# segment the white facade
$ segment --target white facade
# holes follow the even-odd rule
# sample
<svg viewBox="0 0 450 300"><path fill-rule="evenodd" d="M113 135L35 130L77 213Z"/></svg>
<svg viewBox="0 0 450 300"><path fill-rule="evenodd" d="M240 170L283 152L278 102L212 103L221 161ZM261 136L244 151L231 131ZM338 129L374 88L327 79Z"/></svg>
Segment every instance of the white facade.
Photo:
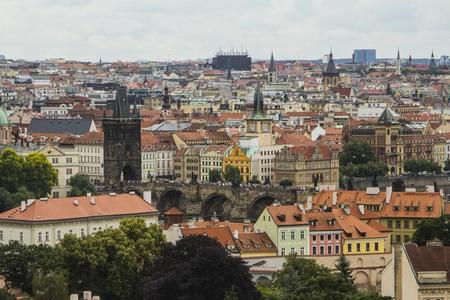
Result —
<svg viewBox="0 0 450 300"><path fill-rule="evenodd" d="M170 149L160 149L158 150L151 149L147 150L143 150L141 153L141 161L142 179L145 181L149 181L157 177L164 176L171 176L173 173L173 158L174 150Z"/></svg>
<svg viewBox="0 0 450 300"><path fill-rule="evenodd" d="M103 144L76 144L75 147L76 150L79 155L79 162L80 164L78 173L88 175L91 183L97 185L103 183L104 179L104 172L103 168L104 164L104 151Z"/></svg>

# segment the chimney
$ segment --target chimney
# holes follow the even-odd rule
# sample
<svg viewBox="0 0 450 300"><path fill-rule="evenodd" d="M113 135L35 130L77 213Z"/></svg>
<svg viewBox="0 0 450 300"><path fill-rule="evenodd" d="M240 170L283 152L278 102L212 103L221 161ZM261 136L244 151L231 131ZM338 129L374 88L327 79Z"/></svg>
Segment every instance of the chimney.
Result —
<svg viewBox="0 0 450 300"><path fill-rule="evenodd" d="M343 208L344 212L346 215L350 215L350 208L348 206L344 206Z"/></svg>
<svg viewBox="0 0 450 300"><path fill-rule="evenodd" d="M90 201L91 205L95 205L96 203L95 197L91 197Z"/></svg>
<svg viewBox="0 0 450 300"><path fill-rule="evenodd" d="M305 209L303 205L304 204L297 204L298 208L303 212L301 213L305 213Z"/></svg>
<svg viewBox="0 0 450 300"><path fill-rule="evenodd" d="M391 199L392 193L392 186L388 186L387 188L386 186L386 196L385 203L388 204L389 204Z"/></svg>
<svg viewBox="0 0 450 300"><path fill-rule="evenodd" d="M306 211L307 210L311 210L312 208L312 196L308 196L307 199Z"/></svg>
<svg viewBox="0 0 450 300"><path fill-rule="evenodd" d="M26 205L29 206L33 204L35 200L36 199L27 199L26 201Z"/></svg>
<svg viewBox="0 0 450 300"><path fill-rule="evenodd" d="M436 239L437 240L430 240L426 242L426 246L429 247L442 247L443 245L441 241Z"/></svg>
<svg viewBox="0 0 450 300"><path fill-rule="evenodd" d="M89 191L86 195L87 197L91 197L92 195Z"/></svg>
<svg viewBox="0 0 450 300"><path fill-rule="evenodd" d="M408 187L410 188L406 188L405 191L406 192L410 192L415 193L416 192L416 188L412 187Z"/></svg>
<svg viewBox="0 0 450 300"><path fill-rule="evenodd" d="M358 211L359 209L360 213L364 215L364 205L360 204L358 206Z"/></svg>
<svg viewBox="0 0 450 300"><path fill-rule="evenodd" d="M22 212L25 211L27 206L26 205L26 201L21 201L20 211Z"/></svg>
<svg viewBox="0 0 450 300"><path fill-rule="evenodd" d="M79 298L78 294L71 294L70 296L70 300L79 300Z"/></svg>
<svg viewBox="0 0 450 300"><path fill-rule="evenodd" d="M100 300L100 296L94 296L93 295L92 300Z"/></svg>
<svg viewBox="0 0 450 300"><path fill-rule="evenodd" d="M238 230L234 230L233 234L233 238L235 239L239 239L239 234Z"/></svg>
<svg viewBox="0 0 450 300"><path fill-rule="evenodd" d="M378 195L380 191L379 188L380 187L367 187L366 190L366 194L371 195Z"/></svg>
<svg viewBox="0 0 450 300"><path fill-rule="evenodd" d="M426 185L426 192L429 193L433 193L435 192L434 185Z"/></svg>
<svg viewBox="0 0 450 300"><path fill-rule="evenodd" d="M332 206L336 206L337 202L337 191L333 191L332 194Z"/></svg>
<svg viewBox="0 0 450 300"><path fill-rule="evenodd" d="M144 201L145 201L150 204L152 204L152 191L144 191L143 193L143 197Z"/></svg>
<svg viewBox="0 0 450 300"><path fill-rule="evenodd" d="M92 292L90 291L84 291L83 294L83 300L92 300Z"/></svg>

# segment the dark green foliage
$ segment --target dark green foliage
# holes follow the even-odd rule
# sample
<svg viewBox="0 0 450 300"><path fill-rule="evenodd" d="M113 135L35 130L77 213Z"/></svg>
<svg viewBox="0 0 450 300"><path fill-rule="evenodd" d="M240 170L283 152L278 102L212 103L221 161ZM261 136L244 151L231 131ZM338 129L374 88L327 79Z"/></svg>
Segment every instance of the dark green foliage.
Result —
<svg viewBox="0 0 450 300"><path fill-rule="evenodd" d="M414 159L410 160L406 160L404 163L404 168L405 172L412 173L410 174L417 175L422 172L435 173L441 173L442 169L440 165L436 162L430 160L420 159Z"/></svg>
<svg viewBox="0 0 450 300"><path fill-rule="evenodd" d="M342 278L347 281L351 284L353 285L353 277L351 273L350 267L350 263L343 253L341 254L337 260L335 266Z"/></svg>
<svg viewBox="0 0 450 300"><path fill-rule="evenodd" d="M218 182L222 181L222 173L220 169L214 169L209 172L209 182Z"/></svg>
<svg viewBox="0 0 450 300"><path fill-rule="evenodd" d="M13 149L4 149L0 154L0 211L6 210L18 205L23 200L38 197L45 197L50 192L52 187L56 184L57 176L56 170L52 166L44 155L36 153L30 154L25 157L19 156Z"/></svg>
<svg viewBox="0 0 450 300"><path fill-rule="evenodd" d="M395 192L404 192L406 188L405 183L402 179L396 179L396 180L392 182L392 190Z"/></svg>
<svg viewBox="0 0 450 300"><path fill-rule="evenodd" d="M333 272L329 269L318 264L314 260L310 259L301 258L294 256L289 256L281 271L276 272L271 283L264 283L257 286L262 295L264 300L320 300L324 299L331 300L383 300L383 298L375 293L369 292L359 292L353 284L348 274L346 275L339 272ZM346 259L342 259L340 263L336 264L346 273L349 272Z"/></svg>
<svg viewBox="0 0 450 300"><path fill-rule="evenodd" d="M441 241L445 245L450 245L450 227L449 216L445 216L435 219L424 219L420 221L414 234L412 240L416 243L420 245L425 245L427 241L431 241L437 239Z"/></svg>
<svg viewBox="0 0 450 300"><path fill-rule="evenodd" d="M285 187L289 187L293 185L293 182L291 180L285 179L283 180L281 180L279 184L280 186Z"/></svg>
<svg viewBox="0 0 450 300"><path fill-rule="evenodd" d="M0 289L0 300L15 300L16 298L12 295L5 289L3 288L4 289Z"/></svg>
<svg viewBox="0 0 450 300"><path fill-rule="evenodd" d="M7 288L20 288L28 293L32 293L32 286L33 274L39 271L43 274L47 274L54 271L59 270L60 262L54 248L46 245L35 245L27 246L16 241L12 241L7 244L0 245L0 272L5 278Z"/></svg>
<svg viewBox="0 0 450 300"><path fill-rule="evenodd" d="M229 182L234 186L239 186L242 180L241 179L240 172L238 168L234 166L227 166L225 170L224 177L224 179L228 182Z"/></svg>
<svg viewBox="0 0 450 300"><path fill-rule="evenodd" d="M374 152L369 144L361 141L350 141L344 144L344 148L340 156L340 165L345 166L349 164L362 165L367 163L371 161L375 161L376 160Z"/></svg>
<svg viewBox="0 0 450 300"><path fill-rule="evenodd" d="M63 266L66 271L69 289L72 293L74 291L91 290L95 295L100 295L102 299L141 299L139 286L142 279L150 275L155 260L159 257L164 238L161 229L156 225L146 226L143 219L132 218L122 220L119 229L108 229L83 238L77 238L72 235L65 236L56 249L63 262Z"/></svg>
<svg viewBox="0 0 450 300"><path fill-rule="evenodd" d="M45 275L43 275L38 271L33 278L32 284L33 290L33 300L65 300L69 297L66 285L66 279L62 274L58 274L52 273Z"/></svg>
<svg viewBox="0 0 450 300"><path fill-rule="evenodd" d="M250 181L249 182L249 183L254 184L261 184L261 183L258 179L256 175L253 175Z"/></svg>
<svg viewBox="0 0 450 300"><path fill-rule="evenodd" d="M216 241L204 236L189 236L178 241L175 245L169 244L164 247L162 257L157 263L151 276L144 281L143 286L145 300L181 299L186 300L194 299L205 300L222 300L225 296L229 299L260 299L260 295L253 284L248 269L240 258L232 256Z"/></svg>
<svg viewBox="0 0 450 300"><path fill-rule="evenodd" d="M93 184L89 181L89 176L82 174L76 174L70 178L69 184L71 187L70 195L73 196L80 196L85 195L88 193L95 194L96 190Z"/></svg>

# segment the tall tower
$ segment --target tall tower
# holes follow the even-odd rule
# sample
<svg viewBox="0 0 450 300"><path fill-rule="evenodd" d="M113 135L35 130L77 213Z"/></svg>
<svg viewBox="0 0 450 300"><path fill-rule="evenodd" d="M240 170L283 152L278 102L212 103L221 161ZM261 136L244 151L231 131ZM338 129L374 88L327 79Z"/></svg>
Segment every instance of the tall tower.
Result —
<svg viewBox="0 0 450 300"><path fill-rule="evenodd" d="M164 93L162 107L163 112L167 112L166 113L171 109L171 105L170 100L168 87L166 86L164 89Z"/></svg>
<svg viewBox="0 0 450 300"><path fill-rule="evenodd" d="M399 51L399 49L397 53L396 66L396 73L397 75L401 75L401 60Z"/></svg>
<svg viewBox="0 0 450 300"><path fill-rule="evenodd" d="M275 63L273 55L273 51L271 54L270 62L268 70L268 83L271 84L276 83L277 81L277 72Z"/></svg>
<svg viewBox="0 0 450 300"><path fill-rule="evenodd" d="M265 114L264 109L263 96L260 89L259 77L254 97L254 107L252 116L246 120L246 136L253 137L257 137L259 141L259 146L267 146L272 145L273 139L272 128L273 130L273 120Z"/></svg>
<svg viewBox="0 0 450 300"><path fill-rule="evenodd" d="M431 58L429 64L429 69L433 69L437 68L437 67L434 57L434 51L432 51L431 56Z"/></svg>
<svg viewBox="0 0 450 300"><path fill-rule="evenodd" d="M339 74L336 70L336 69L333 57L332 51L330 51L328 62L326 70L322 73L322 77L324 89L330 89L328 88L336 87L339 83Z"/></svg>
<svg viewBox="0 0 450 300"><path fill-rule="evenodd" d="M118 86L113 109L113 117L108 117L104 116L103 120L104 140L104 176L106 185L117 186L121 181L136 180L141 180L141 132L140 117L135 105L132 113L130 113L130 106L127 97L126 87Z"/></svg>

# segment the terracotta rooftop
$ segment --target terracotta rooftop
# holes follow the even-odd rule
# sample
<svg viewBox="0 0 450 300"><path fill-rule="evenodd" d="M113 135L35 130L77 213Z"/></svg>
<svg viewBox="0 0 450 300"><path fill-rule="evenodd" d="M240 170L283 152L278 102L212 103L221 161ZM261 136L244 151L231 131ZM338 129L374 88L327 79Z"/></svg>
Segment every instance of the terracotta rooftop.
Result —
<svg viewBox="0 0 450 300"><path fill-rule="evenodd" d="M419 246L416 244L413 243L409 244L404 244L404 248L408 259L417 279L419 272L437 272L441 271L446 272L446 283L450 283L450 246Z"/></svg>
<svg viewBox="0 0 450 300"><path fill-rule="evenodd" d="M22 211L20 206L1 213L0 214L0 221L16 221L39 222L43 222L72 219L78 219L95 217L114 216L141 215L159 212L155 207L145 201L136 194L118 194L116 195L102 195L59 198L53 198L44 200L36 199Z"/></svg>
<svg viewBox="0 0 450 300"><path fill-rule="evenodd" d="M281 226L304 225L308 225L308 221L300 209L297 205L273 205L265 207L266 208L274 221L276 225Z"/></svg>
<svg viewBox="0 0 450 300"><path fill-rule="evenodd" d="M236 240L235 238L235 243L237 247L241 253L265 253L270 252L277 253L277 249L275 244L271 240L265 232L260 233L252 232L246 233L239 233Z"/></svg>

